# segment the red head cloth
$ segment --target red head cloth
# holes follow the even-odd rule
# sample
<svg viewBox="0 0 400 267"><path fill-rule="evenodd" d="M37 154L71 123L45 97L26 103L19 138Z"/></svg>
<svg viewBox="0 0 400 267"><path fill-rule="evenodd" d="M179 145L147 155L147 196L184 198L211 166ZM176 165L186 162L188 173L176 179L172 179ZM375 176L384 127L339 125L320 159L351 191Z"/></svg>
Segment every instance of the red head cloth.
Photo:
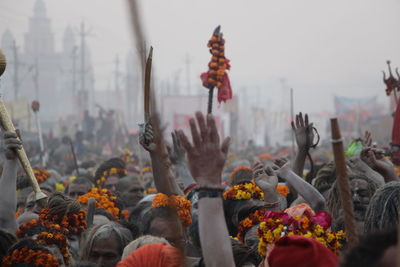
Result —
<svg viewBox="0 0 400 267"><path fill-rule="evenodd" d="M393 145L392 152L392 160L394 164L399 165L400 165L400 104L398 104L397 107L395 114L393 126L392 131L392 147Z"/></svg>
<svg viewBox="0 0 400 267"><path fill-rule="evenodd" d="M180 267L184 266L184 260L180 252L177 248L164 244L159 243L155 244L149 244L141 247L133 252L127 257L123 260L118 263L116 267Z"/></svg>
<svg viewBox="0 0 400 267"><path fill-rule="evenodd" d="M336 267L338 264L338 259L336 255L323 245L311 238L292 235L294 236L285 236L279 239L275 244L275 246L268 258L268 263L270 267L296 266L297 267Z"/></svg>

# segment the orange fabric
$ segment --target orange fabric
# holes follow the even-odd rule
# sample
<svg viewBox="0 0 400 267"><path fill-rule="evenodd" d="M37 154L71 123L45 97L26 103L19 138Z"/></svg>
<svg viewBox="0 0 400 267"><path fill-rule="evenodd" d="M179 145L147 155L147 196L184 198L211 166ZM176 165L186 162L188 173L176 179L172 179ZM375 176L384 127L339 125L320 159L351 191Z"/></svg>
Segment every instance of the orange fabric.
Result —
<svg viewBox="0 0 400 267"><path fill-rule="evenodd" d="M118 263L116 267L180 267L184 266L184 261L182 255L178 249L169 245L159 243L155 244L149 244L139 248L133 252L127 257L123 260Z"/></svg>

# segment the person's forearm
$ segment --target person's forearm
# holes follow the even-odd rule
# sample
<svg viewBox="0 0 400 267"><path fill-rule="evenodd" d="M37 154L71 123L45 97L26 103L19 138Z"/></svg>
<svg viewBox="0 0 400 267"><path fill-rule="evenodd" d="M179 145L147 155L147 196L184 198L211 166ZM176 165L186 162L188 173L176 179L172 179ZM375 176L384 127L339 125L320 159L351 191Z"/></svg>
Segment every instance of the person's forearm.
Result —
<svg viewBox="0 0 400 267"><path fill-rule="evenodd" d="M303 149L299 149L298 153L297 153L293 164L292 169L294 173L301 177L303 177L304 168L307 155L307 150Z"/></svg>
<svg viewBox="0 0 400 267"><path fill-rule="evenodd" d="M385 170L383 171L379 171L379 173L383 176L386 183L388 183L394 181L400 181L399 175L398 177L395 172L393 171L395 170Z"/></svg>
<svg viewBox="0 0 400 267"><path fill-rule="evenodd" d="M179 178L182 179L183 184L184 188L186 188L191 185L196 183L193 178L188 169L185 161L180 161L175 164L175 168Z"/></svg>
<svg viewBox="0 0 400 267"><path fill-rule="evenodd" d="M224 216L222 198L201 198L198 203L199 205L199 222L200 240L204 259L206 267L230 267L235 266L231 244Z"/></svg>
<svg viewBox="0 0 400 267"><path fill-rule="evenodd" d="M152 163L154 180L155 186L158 192L163 193L169 195L182 195L182 193L173 177L170 167L170 163L168 159L168 154L160 155L157 153L150 153Z"/></svg>
<svg viewBox="0 0 400 267"><path fill-rule="evenodd" d="M287 181L298 193L300 195L304 198L304 200L308 202L312 208L316 211L320 211L325 209L325 200L321 193L310 184L305 181L297 175L292 171L288 169L287 170L283 170L279 172L279 176Z"/></svg>
<svg viewBox="0 0 400 267"><path fill-rule="evenodd" d="M17 204L16 183L17 170L18 164L17 160L5 160L4 166L2 174L0 180L0 227L14 232L17 230L17 226L15 218L15 213Z"/></svg>

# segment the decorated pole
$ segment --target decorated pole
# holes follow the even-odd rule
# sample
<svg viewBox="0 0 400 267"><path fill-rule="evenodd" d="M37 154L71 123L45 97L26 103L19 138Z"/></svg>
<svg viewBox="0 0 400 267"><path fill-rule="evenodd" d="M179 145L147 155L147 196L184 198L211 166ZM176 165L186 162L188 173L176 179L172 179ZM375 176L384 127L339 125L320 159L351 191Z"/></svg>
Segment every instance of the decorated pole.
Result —
<svg viewBox="0 0 400 267"><path fill-rule="evenodd" d="M393 91L393 94L395 101L397 107L398 103L398 99L396 90L399 90L400 88L399 84L400 82L399 80L395 80L397 79L393 76L390 64L391 63L389 60L385 63L387 63L389 72L389 76L390 77L386 78L386 74L383 70L383 82L385 83L386 87L386 92L387 96L390 96L392 93ZM400 80L400 76L398 73L396 68L396 72Z"/></svg>
<svg viewBox="0 0 400 267"><path fill-rule="evenodd" d="M348 243L350 249L355 246L357 242L357 235L355 222L354 215L353 204L350 187L349 181L347 175L347 171L344 152L343 143L337 118L332 118L331 121L332 144L335 164L337 172L337 181L339 189L340 200L344 211L344 221L346 233L348 238Z"/></svg>
<svg viewBox="0 0 400 267"><path fill-rule="evenodd" d="M33 101L31 107L34 114L35 121L37 130L38 132L38 136L40 148L40 157L42 165L42 167L45 167L46 161L45 162L44 151L44 145L41 127L40 118L39 116L40 104L38 101Z"/></svg>
<svg viewBox="0 0 400 267"><path fill-rule="evenodd" d="M212 113L214 93L215 88L219 89L218 90L218 102L226 101L232 98L232 91L228 75L225 71L230 69L229 60L225 56L225 41L222 34L220 25L214 31L212 36L207 45L210 49L210 52L212 56L211 60L208 65L209 69L207 72L201 74L200 78L201 78L203 86L209 90L208 98L207 113L210 114Z"/></svg>

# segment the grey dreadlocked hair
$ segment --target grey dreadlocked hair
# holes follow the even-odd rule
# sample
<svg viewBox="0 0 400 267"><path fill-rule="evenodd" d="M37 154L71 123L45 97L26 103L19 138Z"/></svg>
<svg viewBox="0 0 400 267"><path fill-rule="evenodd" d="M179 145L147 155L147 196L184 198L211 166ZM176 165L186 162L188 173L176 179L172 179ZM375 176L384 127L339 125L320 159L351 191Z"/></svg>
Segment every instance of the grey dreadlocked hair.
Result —
<svg viewBox="0 0 400 267"><path fill-rule="evenodd" d="M88 259L94 243L98 239L107 239L111 238L111 235L114 234L118 241L119 245L119 254L122 255L124 247L129 244L132 240L132 236L129 230L119 224L114 222L109 223L96 225L92 228L90 230L87 234L83 242L82 246L80 250L80 257L79 257L81 261L87 261Z"/></svg>
<svg viewBox="0 0 400 267"><path fill-rule="evenodd" d="M365 233L373 233L382 230L390 229L396 227L398 223L398 219L400 208L400 182L395 181L386 184L382 187L377 190L371 200L367 210L364 228Z"/></svg>
<svg viewBox="0 0 400 267"><path fill-rule="evenodd" d="M339 194L339 190L336 180L331 187L327 200L327 207L332 216L332 218L336 219L340 217L340 211L342 207ZM367 182L368 186L368 190L369 196L373 197L371 196L375 193L379 186L376 182L367 176L363 174L359 173L350 173L348 176L349 181L357 179L363 180ZM337 227L335 220L333 223L333 229L337 231L336 227Z"/></svg>

